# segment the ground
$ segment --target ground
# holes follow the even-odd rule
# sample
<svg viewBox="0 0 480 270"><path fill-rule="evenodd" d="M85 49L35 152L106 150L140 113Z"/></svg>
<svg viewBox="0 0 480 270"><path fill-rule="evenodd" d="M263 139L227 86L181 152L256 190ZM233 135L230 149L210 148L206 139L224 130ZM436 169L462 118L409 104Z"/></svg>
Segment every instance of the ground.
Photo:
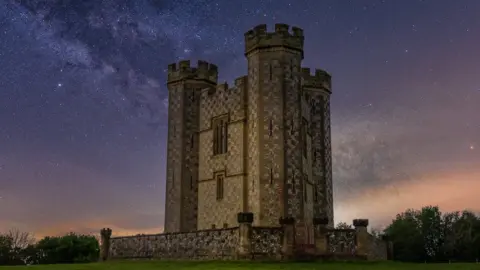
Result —
<svg viewBox="0 0 480 270"><path fill-rule="evenodd" d="M126 261L122 262L116 262L85 264L61 265L27 266L25 267L0 267L1 270L20 270L24 269L53 270L130 270L149 270L153 269L172 270L229 270L284 270L288 269L295 270L311 270L315 269L328 270L361 270L365 269L372 270L392 270L403 269L414 270L418 269L426 270L433 269L437 270L448 269L480 269L480 264L470 263L472 264L412 264L394 263L390 262L386 263L290 263L260 263L238 262L170 262L148 261Z"/></svg>

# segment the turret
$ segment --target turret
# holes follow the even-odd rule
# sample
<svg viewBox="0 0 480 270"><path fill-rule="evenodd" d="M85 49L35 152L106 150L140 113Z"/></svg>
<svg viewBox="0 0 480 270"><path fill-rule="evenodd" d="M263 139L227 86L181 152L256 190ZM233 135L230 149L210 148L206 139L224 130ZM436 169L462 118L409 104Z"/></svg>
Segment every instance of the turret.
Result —
<svg viewBox="0 0 480 270"><path fill-rule="evenodd" d="M217 84L218 76L218 69L216 65L209 63L205 61L199 60L196 67L192 67L189 60L183 60L178 63L178 67L176 63L168 65L168 75L167 84L175 83L181 80L188 79L201 80L207 82L205 83Z"/></svg>
<svg viewBox="0 0 480 270"><path fill-rule="evenodd" d="M310 68L302 68L302 72L303 86L307 88L322 89L323 89L331 93L331 75L329 74L325 71L321 69L315 69L315 73L311 75L311 71Z"/></svg>
<svg viewBox="0 0 480 270"><path fill-rule="evenodd" d="M303 51L304 39L303 30L297 27L292 27L290 33L290 26L286 24L275 24L275 32L267 32L267 26L264 24L262 24L257 26L245 33L245 55L247 55L253 51L260 49L272 48L277 47L281 47L301 52L303 60Z"/></svg>

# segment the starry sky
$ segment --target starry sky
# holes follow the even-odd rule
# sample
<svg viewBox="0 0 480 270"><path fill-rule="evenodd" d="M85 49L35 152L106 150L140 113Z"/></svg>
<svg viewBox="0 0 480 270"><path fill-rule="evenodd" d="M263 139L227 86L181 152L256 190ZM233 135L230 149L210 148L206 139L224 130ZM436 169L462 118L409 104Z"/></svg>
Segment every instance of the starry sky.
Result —
<svg viewBox="0 0 480 270"><path fill-rule="evenodd" d="M480 42L480 0L296 0L210 0L0 0L0 231L16 227L40 236L55 235L70 231L90 233L108 225L118 235L161 232L163 226L167 116L166 68L168 64L183 59L202 59L219 65L220 79L230 82L246 73L246 61L243 54L243 33L258 24L285 23L303 28L306 34L304 67L325 69L333 75L332 116L332 134L336 222L367 217L373 226L381 226L389 222L399 211L431 204L438 205L445 211L468 209L480 212L480 197L476 194L480 188L480 54L477 47Z"/></svg>

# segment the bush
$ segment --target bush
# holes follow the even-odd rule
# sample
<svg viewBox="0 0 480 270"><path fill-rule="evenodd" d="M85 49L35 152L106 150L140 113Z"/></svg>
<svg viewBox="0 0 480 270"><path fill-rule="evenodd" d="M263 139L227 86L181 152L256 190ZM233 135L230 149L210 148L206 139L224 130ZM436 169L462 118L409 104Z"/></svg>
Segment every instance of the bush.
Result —
<svg viewBox="0 0 480 270"><path fill-rule="evenodd" d="M72 263L85 263L98 261L99 257L99 244L97 240L94 236L78 235L72 233L59 237L45 237L36 244L28 242L28 234L24 233L20 233L13 234L10 232L6 234L0 234L0 265L20 265L43 264ZM20 235L23 237L15 237L15 235Z"/></svg>
<svg viewBox="0 0 480 270"><path fill-rule="evenodd" d="M71 233L61 237L46 237L38 242L36 246L39 256L39 263L42 264L69 263L82 263L98 261L99 257L99 244L97 240L94 236L78 235Z"/></svg>

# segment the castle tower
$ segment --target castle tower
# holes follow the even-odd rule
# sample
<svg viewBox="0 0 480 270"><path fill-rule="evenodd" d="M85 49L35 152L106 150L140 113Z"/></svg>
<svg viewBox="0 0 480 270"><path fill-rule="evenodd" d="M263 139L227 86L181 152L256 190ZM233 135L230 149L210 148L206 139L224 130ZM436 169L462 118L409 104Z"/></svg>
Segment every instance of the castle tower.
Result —
<svg viewBox="0 0 480 270"><path fill-rule="evenodd" d="M325 154L314 153L312 146L314 142L322 152L330 147L330 136L326 137L325 127L330 125L324 116L316 114L321 111L315 106L326 103L313 104L305 98L301 68L304 38L302 29L294 27L290 30L288 25L276 23L274 32L267 32L267 25L260 25L245 33L245 53L248 63L247 112L247 162L248 210L255 214L254 226L278 226L279 217L294 217L296 221L298 243L313 243L313 217L323 211L318 207L326 205L318 198L331 196L331 186L325 186L327 181L319 179L325 174ZM318 172L318 159L322 159L321 172Z"/></svg>
<svg viewBox="0 0 480 270"><path fill-rule="evenodd" d="M289 31L289 25L275 24L275 32L267 32L267 25L260 25L245 33L245 53L248 63L248 89L247 96L248 111L247 115L249 154L248 172L249 198L249 209L255 216L254 224L262 226L277 226L280 217L291 216L303 221L303 203L302 160L300 128L301 120L300 101L301 79L298 72L303 58L303 45L304 37L301 29L293 28L293 35Z"/></svg>
<svg viewBox="0 0 480 270"><path fill-rule="evenodd" d="M314 202L313 200L314 217L327 217L329 222L329 226L333 227L334 214L333 213L333 196L332 173L331 133L330 112L331 76L323 70L316 68L314 74L311 73L309 68L302 68L303 99L311 110L305 113L309 113L311 140L311 159L313 190Z"/></svg>
<svg viewBox="0 0 480 270"><path fill-rule="evenodd" d="M169 93L168 128L167 159L166 195L165 216L165 232L176 232L193 231L197 229L198 188L197 184L198 172L198 147L199 111L199 100L201 90L208 87L216 87L218 76L217 66L199 60L196 68L190 66L190 61L181 61L178 65L174 64L169 65L167 85Z"/></svg>

